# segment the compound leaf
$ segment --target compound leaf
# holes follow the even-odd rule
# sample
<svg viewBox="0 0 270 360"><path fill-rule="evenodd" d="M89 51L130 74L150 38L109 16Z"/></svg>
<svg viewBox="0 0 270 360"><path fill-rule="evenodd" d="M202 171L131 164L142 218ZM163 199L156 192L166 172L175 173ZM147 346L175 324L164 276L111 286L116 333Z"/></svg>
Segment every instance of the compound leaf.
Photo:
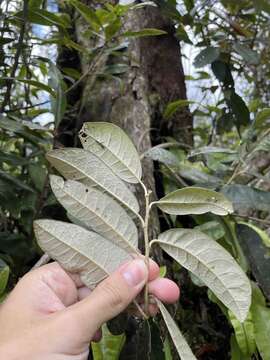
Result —
<svg viewBox="0 0 270 360"><path fill-rule="evenodd" d="M161 302L157 300L158 306L161 312L163 318L165 322L172 339L174 344L181 359L182 360L196 360L196 358L193 354L183 335L181 333L177 325L166 308Z"/></svg>
<svg viewBox="0 0 270 360"><path fill-rule="evenodd" d="M62 265L64 269L73 273L79 273L82 281L86 286L92 289L101 281L126 261L130 259L129 255L123 250L98 234L87 230L76 225L52 220L39 220L34 222L34 230L38 243L44 252L45 252L53 259L57 261Z"/></svg>
<svg viewBox="0 0 270 360"><path fill-rule="evenodd" d="M50 151L46 156L49 161L65 178L79 181L85 184L85 185L98 187L102 191L106 192L111 196L123 204L134 213L138 213L139 209L138 203L134 195L126 186L111 170L101 159L86 150L73 148L62 149Z"/></svg>
<svg viewBox="0 0 270 360"><path fill-rule="evenodd" d="M141 180L142 170L140 159L136 149L132 142L122 129L110 123L98 122L89 122L84 124L79 136L83 146L87 150L93 153L100 158L106 164L123 180L130 183L137 183Z"/></svg>
<svg viewBox="0 0 270 360"><path fill-rule="evenodd" d="M249 280L236 262L224 249L224 248L206 235L196 230L184 229L172 229L159 235L158 239L151 243L158 243L162 248L165 251L184 267L195 275L207 285L221 302L222 302L232 311L239 321L244 322L248 313L251 301L251 289Z"/></svg>
<svg viewBox="0 0 270 360"><path fill-rule="evenodd" d="M65 181L60 177L54 175L50 177L50 183L53 191L57 199L67 210L71 218L76 218L79 222L81 224L110 240L129 253L136 253L138 245L138 231L133 221L122 207L115 201L112 198L96 189L84 185L78 182L71 180Z"/></svg>
<svg viewBox="0 0 270 360"><path fill-rule="evenodd" d="M156 202L157 206L163 211L169 214L176 215L199 214L203 214L209 212L219 215L223 216L229 214L233 212L233 208L231 203L223 194L210 190L204 188L196 187L188 187L172 192Z"/></svg>

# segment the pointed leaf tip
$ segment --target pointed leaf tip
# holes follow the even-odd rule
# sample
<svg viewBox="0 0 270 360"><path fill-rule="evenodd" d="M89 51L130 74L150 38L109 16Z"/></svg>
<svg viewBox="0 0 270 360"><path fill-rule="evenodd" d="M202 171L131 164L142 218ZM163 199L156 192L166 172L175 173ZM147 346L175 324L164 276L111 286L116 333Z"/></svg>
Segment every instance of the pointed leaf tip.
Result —
<svg viewBox="0 0 270 360"><path fill-rule="evenodd" d="M180 264L195 275L207 285L217 297L221 301L233 312L241 323L246 319L251 303L251 288L249 280L243 271L237 263L227 251L223 247L203 233L195 230L178 228L169 230L161 234L155 242L159 244L162 248L165 251Z"/></svg>
<svg viewBox="0 0 270 360"><path fill-rule="evenodd" d="M227 215L233 213L233 207L231 202L222 194L208 189L197 187L188 187L181 189L177 190L167 195L155 203L163 211L170 214L175 215L203 214L209 212L222 216Z"/></svg>
<svg viewBox="0 0 270 360"><path fill-rule="evenodd" d="M130 183L137 183L140 181L142 174L142 169L140 159L137 151L133 143L124 131L114 124L103 122L89 122L84 124L80 132L79 137L84 148L89 151L92 152L111 168L113 172L123 180Z"/></svg>

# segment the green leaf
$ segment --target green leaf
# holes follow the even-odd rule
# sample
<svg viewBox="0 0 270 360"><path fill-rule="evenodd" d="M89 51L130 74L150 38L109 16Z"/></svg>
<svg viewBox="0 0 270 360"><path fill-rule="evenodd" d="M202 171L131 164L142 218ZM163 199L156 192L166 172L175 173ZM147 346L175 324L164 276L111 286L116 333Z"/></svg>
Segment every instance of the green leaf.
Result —
<svg viewBox="0 0 270 360"><path fill-rule="evenodd" d="M16 39L12 38L9 38L1 37L0 40L0 45L4 45L12 42Z"/></svg>
<svg viewBox="0 0 270 360"><path fill-rule="evenodd" d="M38 89L38 90L42 90L49 93L51 96L55 97L55 93L53 89L49 86L38 81L33 80L29 80L17 78L18 81L32 86Z"/></svg>
<svg viewBox="0 0 270 360"><path fill-rule="evenodd" d="M65 84L61 73L55 65L51 62L50 61L49 72L49 84L54 91L55 96L51 96L51 108L53 115L54 113L55 121L55 128L57 129L64 116L66 109L67 105L67 101L65 93Z"/></svg>
<svg viewBox="0 0 270 360"><path fill-rule="evenodd" d="M169 214L174 215L202 214L209 212L218 215L227 215L233 212L233 208L231 203L226 198L223 194L210 190L204 188L194 187L187 187L182 189L175 191L167 195L155 203L161 210Z"/></svg>
<svg viewBox="0 0 270 360"><path fill-rule="evenodd" d="M38 243L42 250L48 254L53 259L59 262L64 269L73 273L79 273L82 281L86 286L92 289L101 281L118 268L122 264L130 259L130 256L120 248L98 234L89 231L76 225L52 220L39 220L34 222L34 230Z"/></svg>
<svg viewBox="0 0 270 360"><path fill-rule="evenodd" d="M210 46L201 51L196 57L193 64L195 68L200 68L212 63L216 60L217 60L220 54L220 52L219 48L213 47Z"/></svg>
<svg viewBox="0 0 270 360"><path fill-rule="evenodd" d="M266 231L265 231L250 223L240 222L238 223L249 227L257 233L261 238L263 242L266 247L270 248L270 238Z"/></svg>
<svg viewBox="0 0 270 360"><path fill-rule="evenodd" d="M228 314L231 323L234 329L236 340L240 349L244 356L246 356L251 357L255 351L256 349L255 337L253 319L251 312L249 312L247 317L245 321L243 323L239 322L235 316L229 311Z"/></svg>
<svg viewBox="0 0 270 360"><path fill-rule="evenodd" d="M202 185L202 187L211 187L216 188L222 185L222 181L219 177L213 176L209 174L205 171L200 170L191 165L185 165L181 164L179 167L179 174L182 178L186 179L199 186Z"/></svg>
<svg viewBox="0 0 270 360"><path fill-rule="evenodd" d="M237 94L233 91L232 90L229 101L231 108L232 111L235 116L237 123L238 127L242 126L241 125L245 126L250 124L250 113L248 108L246 104L242 98Z"/></svg>
<svg viewBox="0 0 270 360"><path fill-rule="evenodd" d="M160 147L153 147L144 154L145 157L148 158L153 159L151 160L158 161L166 165L176 166L179 165L179 161L177 157L171 152L167 150Z"/></svg>
<svg viewBox="0 0 270 360"><path fill-rule="evenodd" d="M262 306L258 304L254 304L252 307L252 313L254 321L255 339L256 344L258 348L260 354L263 360L269 360L270 356L270 344L269 340L270 328L270 309Z"/></svg>
<svg viewBox="0 0 270 360"><path fill-rule="evenodd" d="M170 334L172 340L181 359L182 360L196 360L196 358L192 352L184 337L181 333L177 325L164 305L158 300L157 299L158 306L161 312L163 318Z"/></svg>
<svg viewBox="0 0 270 360"><path fill-rule="evenodd" d="M225 231L224 229L218 221L210 221L195 227L195 229L204 233L214 240L218 240L225 236Z"/></svg>
<svg viewBox="0 0 270 360"><path fill-rule="evenodd" d="M238 42L236 42L233 46L234 50L249 64L258 65L260 62L260 58L257 52L246 46Z"/></svg>
<svg viewBox="0 0 270 360"><path fill-rule="evenodd" d="M160 29L150 28L144 28L144 29L137 31L128 31L121 34L121 36L128 37L134 37L138 38L141 37L156 36L165 35L168 33L165 31Z"/></svg>
<svg viewBox="0 0 270 360"><path fill-rule="evenodd" d="M231 360L251 360L249 359L244 359L240 349L236 340L236 338L234 334L233 335L232 333L230 342L231 350Z"/></svg>
<svg viewBox="0 0 270 360"><path fill-rule="evenodd" d="M85 150L93 153L97 156L106 164L111 168L113 172L123 180L130 183L137 183L141 181L142 169L140 159L137 151L133 143L122 129L112 124L103 122L91 122L87 123L84 123L82 130L80 132L79 137Z"/></svg>
<svg viewBox="0 0 270 360"><path fill-rule="evenodd" d="M173 360L173 359L172 355L169 341L167 335L164 341L163 351L164 351L165 360Z"/></svg>
<svg viewBox="0 0 270 360"><path fill-rule="evenodd" d="M270 206L270 192L263 191L255 188L250 187L246 185L235 184L226 186L222 189L222 193L232 202L235 210L243 211L251 209L259 210L269 212Z"/></svg>
<svg viewBox="0 0 270 360"><path fill-rule="evenodd" d="M239 321L244 322L248 313L251 301L251 288L249 280L236 262L223 247L206 235L196 230L184 229L172 229L159 235L158 240L153 241L152 244L157 243L173 258L184 267L195 275L208 286L221 302L222 302L232 311Z"/></svg>
<svg viewBox="0 0 270 360"><path fill-rule="evenodd" d="M220 60L215 60L211 65L212 70L217 79L221 82L226 86L234 86L234 81L229 64L226 63Z"/></svg>
<svg viewBox="0 0 270 360"><path fill-rule="evenodd" d="M48 160L66 179L77 180L88 186L94 186L104 192L106 192L133 212L137 214L139 210L139 206L136 198L130 190L126 186L111 170L101 159L86 150L74 148L65 148L67 149L62 149L50 151L46 156Z"/></svg>
<svg viewBox="0 0 270 360"><path fill-rule="evenodd" d="M47 171L46 167L39 163L30 163L28 168L29 170L29 174L34 184L36 189L40 192L42 192L44 188L47 176Z"/></svg>
<svg viewBox="0 0 270 360"><path fill-rule="evenodd" d="M125 342L126 338L124 334L120 335L112 335L109 331L106 325L105 324L102 328L102 339L98 342L93 342L91 343L93 355L93 360L118 360L122 349Z"/></svg>
<svg viewBox="0 0 270 360"><path fill-rule="evenodd" d="M254 150L254 152L261 151L269 152L270 150L270 135L267 135L266 137L261 140Z"/></svg>
<svg viewBox="0 0 270 360"><path fill-rule="evenodd" d="M89 25L93 26L95 29L99 29L102 26L98 16L96 15L95 11L90 8L90 6L88 6L79 1L75 0L69 0L70 2L76 9L86 21Z"/></svg>
<svg viewBox="0 0 270 360"><path fill-rule="evenodd" d="M208 146L204 146L206 147L203 147L196 149L193 150L189 153L188 158L189 159L200 156L200 155L219 154L237 154L237 152L229 149L227 148L223 148Z"/></svg>
<svg viewBox="0 0 270 360"><path fill-rule="evenodd" d="M259 129L263 127L267 127L269 126L269 122L265 121L270 119L270 108L266 108L262 110L257 114L255 121L255 128Z"/></svg>
<svg viewBox="0 0 270 360"><path fill-rule="evenodd" d="M79 220L79 223L94 231L119 246L127 252L132 254L138 252L138 232L134 223L123 208L109 196L91 187L90 188L82 184L75 181L69 180L65 182L61 177L55 176L50 176L50 183L54 193L59 202L63 205L71 216Z"/></svg>
<svg viewBox="0 0 270 360"><path fill-rule="evenodd" d="M186 107L190 105L195 103L194 101L186 100L179 100L172 102L168 104L166 108L164 113L164 117L165 119L169 119L171 117L180 109L184 107Z"/></svg>
<svg viewBox="0 0 270 360"><path fill-rule="evenodd" d="M237 232L237 238L240 244L246 258L248 262L252 273L257 282L263 290L265 296L270 300L270 261L269 256L270 252L268 247L264 246L261 238L255 230L246 225L242 224L237 224L236 228Z"/></svg>
<svg viewBox="0 0 270 360"><path fill-rule="evenodd" d="M68 28L70 24L66 17L58 15L52 12L47 11L47 10L35 8L36 9L29 10L28 13L28 20L32 23L41 25L50 26L54 25L59 27L62 28ZM21 18L24 19L24 16L22 11L19 12L15 14L17 18Z"/></svg>
<svg viewBox="0 0 270 360"><path fill-rule="evenodd" d="M0 260L0 294L1 296L4 292L6 288L8 282L10 270L8 265L1 259Z"/></svg>
<svg viewBox="0 0 270 360"><path fill-rule="evenodd" d="M105 28L105 36L107 41L109 41L115 36L116 36L121 28L122 24L121 20L118 18L116 18L113 22L109 23Z"/></svg>
<svg viewBox="0 0 270 360"><path fill-rule="evenodd" d="M185 43L193 45L193 43L190 38L184 27L180 22L177 27L176 34L177 39L181 41L184 41Z"/></svg>
<svg viewBox="0 0 270 360"><path fill-rule="evenodd" d="M0 170L0 177L4 182L9 183L15 186L17 189L21 190L30 191L28 192L33 192L33 189L22 181L17 177L10 175L9 173L2 170Z"/></svg>

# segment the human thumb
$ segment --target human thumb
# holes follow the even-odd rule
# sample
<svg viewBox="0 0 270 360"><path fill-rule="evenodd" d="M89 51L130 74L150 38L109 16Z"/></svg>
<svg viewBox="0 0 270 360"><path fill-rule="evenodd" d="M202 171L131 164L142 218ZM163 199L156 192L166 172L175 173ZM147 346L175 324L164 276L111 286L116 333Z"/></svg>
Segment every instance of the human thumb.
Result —
<svg viewBox="0 0 270 360"><path fill-rule="evenodd" d="M73 312L73 315L80 324L80 329L84 334L88 334L88 336L95 333L96 331L102 324L120 314L136 297L142 290L148 278L148 269L143 259L135 259L121 267L115 272L101 283L98 286L89 296L82 301L72 306L69 310Z"/></svg>

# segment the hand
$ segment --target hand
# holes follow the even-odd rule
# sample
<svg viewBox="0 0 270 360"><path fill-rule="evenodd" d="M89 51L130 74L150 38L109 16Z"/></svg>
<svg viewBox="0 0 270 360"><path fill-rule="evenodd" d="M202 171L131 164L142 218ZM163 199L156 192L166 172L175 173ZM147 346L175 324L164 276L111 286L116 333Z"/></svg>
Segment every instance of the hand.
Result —
<svg viewBox="0 0 270 360"><path fill-rule="evenodd" d="M1 330L0 343L0 358L10 360L86 360L89 352L89 343L103 324L123 311L142 290L148 280L150 293L167 303L176 302L179 296L179 290L175 283L167 279L159 279L159 266L151 260L149 274L143 259L135 259L119 268L116 272L98 285L96 289L92 292L81 283L78 275L66 273L57 263L51 263L29 273L22 278L0 308L0 326ZM155 305L150 305L151 314L157 311Z"/></svg>

